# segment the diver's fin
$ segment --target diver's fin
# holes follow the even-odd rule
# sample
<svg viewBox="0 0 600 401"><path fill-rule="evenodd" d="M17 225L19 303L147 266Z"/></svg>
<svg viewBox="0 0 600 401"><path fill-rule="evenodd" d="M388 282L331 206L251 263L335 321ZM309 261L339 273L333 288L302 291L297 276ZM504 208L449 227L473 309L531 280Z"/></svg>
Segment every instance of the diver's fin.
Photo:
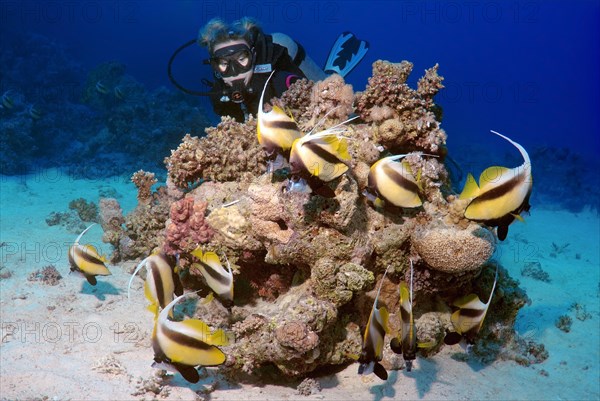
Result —
<svg viewBox="0 0 600 401"><path fill-rule="evenodd" d="M330 74L337 73L343 77L350 73L363 58L366 54L369 48L369 42L358 39L355 35L350 32L344 32L338 37L331 50L324 69L325 73Z"/></svg>

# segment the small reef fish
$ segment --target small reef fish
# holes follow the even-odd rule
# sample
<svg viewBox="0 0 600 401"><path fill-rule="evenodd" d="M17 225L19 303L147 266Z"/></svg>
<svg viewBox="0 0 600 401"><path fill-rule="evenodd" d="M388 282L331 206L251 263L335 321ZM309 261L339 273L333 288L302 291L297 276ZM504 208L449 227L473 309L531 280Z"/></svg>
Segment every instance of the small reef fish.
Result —
<svg viewBox="0 0 600 401"><path fill-rule="evenodd" d="M147 257L138 264L130 279L128 287L128 299L130 295L130 288L134 278L141 268L145 266L147 270L147 276L145 281L144 290L145 295L150 303L149 310L154 313L155 317L158 315L159 307L163 309L173 300L174 294L179 296L183 294L183 288L176 267L176 259L163 253L157 253Z"/></svg>
<svg viewBox="0 0 600 401"><path fill-rule="evenodd" d="M14 100L12 96L11 95L12 90L7 90L9 91L4 92L1 97L1 104L3 108L9 109L13 109L14 107Z"/></svg>
<svg viewBox="0 0 600 401"><path fill-rule="evenodd" d="M281 154L287 156L295 140L303 136L292 116L287 114L279 106L273 106L272 110L268 112L263 112L263 102L265 91L272 76L275 71L273 71L267 80L261 94L258 112L257 125L257 137L259 143L271 158Z"/></svg>
<svg viewBox="0 0 600 401"><path fill-rule="evenodd" d="M483 303L476 294L469 294L455 301L453 305L459 308L451 316L451 321L455 331L447 333L444 339L444 343L448 345L453 345L458 343L469 353L482 326L490 304L496 286L498 275L498 267L496 267L495 277L492 289L487 303Z"/></svg>
<svg viewBox="0 0 600 401"><path fill-rule="evenodd" d="M95 276L102 276L111 275L111 273L105 265L107 260L104 256L100 256L95 248L91 245L80 245L79 242L84 234L97 223L93 223L82 232L77 238L73 245L69 248L68 257L71 271L82 274L91 285L96 285L97 283Z"/></svg>
<svg viewBox="0 0 600 401"><path fill-rule="evenodd" d="M208 285L221 299L225 300L227 304L231 305L233 302L234 291L233 278L233 274L229 263L227 260L227 271L223 266L217 254L213 252L202 252L201 248L197 248L190 253L200 262L191 264L198 268L204 277Z"/></svg>
<svg viewBox="0 0 600 401"><path fill-rule="evenodd" d="M152 335L152 344L155 356L153 367L180 373L188 382L195 383L199 382L199 375L195 366L216 366L225 362L226 356L217 346L228 346L228 339L223 330L219 329L212 333L207 324L197 319L188 319L181 321L175 321L169 320L174 305L185 297L194 293L186 293L174 299L161 311L156 321Z"/></svg>
<svg viewBox="0 0 600 401"><path fill-rule="evenodd" d="M367 186L369 190L365 194L369 200L371 200L376 207L383 207L386 202L398 207L407 208L421 207L423 203L420 196L420 172L417 178L413 177L409 164L401 160L408 154L401 154L382 158L373 164L370 169Z"/></svg>
<svg viewBox="0 0 600 401"><path fill-rule="evenodd" d="M383 357L384 338L386 333L390 333L389 324L389 313L385 307L377 308L378 299L384 279L387 273L388 268L385 272L379 287L367 325L364 333L362 351L358 360L359 362L358 375L364 375L375 373L381 380L387 380L388 376L386 369L379 363Z"/></svg>
<svg viewBox="0 0 600 401"><path fill-rule="evenodd" d="M117 99L121 100L125 100L125 94L123 90L120 86L115 86L113 90L114 95Z"/></svg>
<svg viewBox="0 0 600 401"><path fill-rule="evenodd" d="M300 175L304 175L308 174L308 178L315 178L322 182L329 182L337 178L349 170L348 164L350 160L347 139L342 136L348 130L342 125L358 117L353 117L339 124L325 130L315 133L309 133L302 137L295 140L290 153L290 164L292 174Z"/></svg>
<svg viewBox="0 0 600 401"><path fill-rule="evenodd" d="M37 120L41 119L42 115L43 115L41 111L36 107L33 104L28 107L27 112L30 117L35 120Z"/></svg>
<svg viewBox="0 0 600 401"><path fill-rule="evenodd" d="M413 309L413 263L410 259L410 287L404 281L400 283L400 308L402 324L400 337L393 338L390 344L391 349L398 354L402 354L405 362L407 371L411 372L412 368L412 364L416 357L417 348L423 348L432 347L436 343L418 343L416 330L414 322Z"/></svg>
<svg viewBox="0 0 600 401"><path fill-rule="evenodd" d="M531 194L533 181L532 182L531 162L527 152L522 146L509 138L492 130L491 132L507 140L519 150L524 160L524 164L512 169L497 166L489 167L480 174L479 186L470 173L459 199L466 199L473 198L467 207L464 215L467 219L483 223L492 227L498 227L497 232L499 240L504 240L508 232L508 227L515 219L522 220L521 213L530 209L529 199Z"/></svg>
<svg viewBox="0 0 600 401"><path fill-rule="evenodd" d="M100 81L99 81L95 84L95 88L98 93L105 95L109 93L109 89Z"/></svg>

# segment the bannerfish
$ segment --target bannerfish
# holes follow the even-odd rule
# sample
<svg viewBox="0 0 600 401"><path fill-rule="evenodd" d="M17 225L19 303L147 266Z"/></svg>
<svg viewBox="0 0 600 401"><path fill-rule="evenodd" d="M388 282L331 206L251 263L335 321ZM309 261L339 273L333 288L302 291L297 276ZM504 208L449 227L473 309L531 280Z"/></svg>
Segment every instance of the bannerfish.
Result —
<svg viewBox="0 0 600 401"><path fill-rule="evenodd" d="M39 120L43 116L42 112L34 105L32 104L28 107L27 111L28 115L34 120Z"/></svg>
<svg viewBox="0 0 600 401"><path fill-rule="evenodd" d="M175 321L169 320L173 306L183 298L194 293L186 293L174 299L161 311L156 321L152 335L152 344L154 352L154 360L153 367L180 373L188 382L195 383L199 382L199 375L195 366L216 366L225 362L226 356L217 346L228 346L228 339L222 329L211 332L207 324L197 319L188 319L181 321Z"/></svg>
<svg viewBox="0 0 600 401"><path fill-rule="evenodd" d="M483 223L492 227L498 227L497 232L499 240L504 240L508 232L508 227L515 219L522 220L521 213L530 209L529 199L532 191L532 171L531 162L527 152L522 146L509 138L492 130L491 132L507 140L519 150L524 160L523 165L512 169L498 166L489 167L481 173L478 186L471 173L467 176L467 180L459 199L466 199L473 198L467 207L464 215L467 219Z"/></svg>
<svg viewBox="0 0 600 401"><path fill-rule="evenodd" d="M146 297L150 303L149 310L154 313L155 317L158 315L159 307L163 309L173 300L174 295L183 295L183 287L176 268L177 263L176 258L165 254L161 252L150 255L139 263L132 275L129 282L128 289L128 299L130 296L130 288L134 278L141 268L146 266L147 274L144 287L144 292Z"/></svg>
<svg viewBox="0 0 600 401"><path fill-rule="evenodd" d="M116 98L120 100L124 100L125 98L125 94L123 90L120 86L115 86L113 90L113 92Z"/></svg>
<svg viewBox="0 0 600 401"><path fill-rule="evenodd" d="M233 274L229 263L227 260L227 271L223 266L217 254L213 252L202 252L201 248L197 248L190 253L196 257L199 263L192 263L192 265L198 268L204 277L208 286L221 298L229 304L233 302L234 291L233 278Z"/></svg>
<svg viewBox="0 0 600 401"><path fill-rule="evenodd" d="M270 157L274 158L278 155L282 155L287 156L295 140L303 136L292 116L287 114L279 107L274 105L271 111L267 112L263 112L263 102L265 91L272 76L275 71L273 71L267 80L261 94L258 111L257 126L257 137L259 143Z"/></svg>
<svg viewBox="0 0 600 401"><path fill-rule="evenodd" d="M426 348L435 345L435 343L421 343L417 342L417 334L414 322L413 309L413 263L410 259L410 287L404 281L400 283L400 308L402 324L401 325L401 335L392 339L390 346L393 351L398 354L402 354L406 365L407 371L411 373L413 361L416 359L416 353L418 348Z"/></svg>
<svg viewBox="0 0 600 401"><path fill-rule="evenodd" d="M9 109L13 109L14 107L14 100L12 96L11 95L12 90L8 90L3 93L1 97L1 104L3 108Z"/></svg>
<svg viewBox="0 0 600 401"><path fill-rule="evenodd" d="M444 339L444 343L448 345L453 345L458 343L469 353L481 328L489 307L496 286L498 275L498 267L496 266L495 276L493 286L487 303L483 303L476 294L469 294L455 301L453 305L459 308L451 316L451 321L455 331L447 333Z"/></svg>
<svg viewBox="0 0 600 401"><path fill-rule="evenodd" d="M329 182L345 173L349 167L350 157L347 140L343 135L349 130L342 125L358 117L353 117L341 123L319 132L313 133L311 132L302 137L295 140L290 153L290 164L292 174L299 175L307 175L307 178L315 178L322 182Z"/></svg>
<svg viewBox="0 0 600 401"><path fill-rule="evenodd" d="M97 81L96 85L95 83L95 88L98 93L105 95L109 93L109 89L100 81Z"/></svg>
<svg viewBox="0 0 600 401"><path fill-rule="evenodd" d="M82 274L91 285L96 285L97 283L95 276L102 276L111 275L111 273L105 265L107 260L104 256L100 256L94 246L90 245L80 245L79 242L84 234L97 223L93 223L82 232L77 238L74 244L69 248L68 257L71 271Z"/></svg>
<svg viewBox="0 0 600 401"><path fill-rule="evenodd" d="M372 310L365 330L361 354L358 360L359 362L358 375L364 375L375 373L381 380L387 380L388 376L386 369L379 363L383 357L383 351L385 334L390 332L388 321L389 321L389 313L385 307L377 308L378 299L384 279L387 273L388 267L385 271L376 296L374 302Z"/></svg>
<svg viewBox="0 0 600 401"><path fill-rule="evenodd" d="M420 196L421 191L419 186L420 180L420 172L415 179L408 163L402 160L408 154L401 154L382 158L373 164L370 169L367 186L368 190L365 194L373 203L377 207L382 207L387 202L397 207L408 208L420 207L423 203Z"/></svg>

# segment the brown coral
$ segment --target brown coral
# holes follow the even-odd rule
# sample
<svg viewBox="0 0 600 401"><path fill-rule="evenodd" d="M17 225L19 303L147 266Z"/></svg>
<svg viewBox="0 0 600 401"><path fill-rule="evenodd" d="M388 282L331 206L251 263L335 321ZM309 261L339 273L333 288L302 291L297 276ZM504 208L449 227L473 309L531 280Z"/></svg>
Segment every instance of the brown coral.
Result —
<svg viewBox="0 0 600 401"><path fill-rule="evenodd" d="M146 203L150 202L152 192L151 187L158 182L154 173L147 172L143 170L139 170L132 175L131 180L134 183L138 190L137 198L139 202Z"/></svg>
<svg viewBox="0 0 600 401"><path fill-rule="evenodd" d="M353 111L354 92L351 85L345 83L343 77L337 74L333 74L322 81L316 82L312 88L311 97L312 100L311 105L308 109L308 120L305 125L301 124L301 128L307 131L311 129L320 121L327 116L321 129L343 122Z"/></svg>
<svg viewBox="0 0 600 401"><path fill-rule="evenodd" d="M300 353L305 353L313 349L318 345L319 341L318 335L308 328L304 322L294 321L293 322L285 323L279 326L275 331L275 337L280 344L285 347L289 347Z"/></svg>
<svg viewBox="0 0 600 401"><path fill-rule="evenodd" d="M406 84L406 80L412 71L413 65L406 61L396 64L378 60L373 65L373 75L364 91L356 95L357 112L367 121L381 121L384 116L388 117L380 128L379 137L381 144L391 151L397 153L404 153L411 150L420 150L432 153L439 153L446 140L446 134L440 127L432 110L433 104L433 98L442 87L441 82L443 78L437 75L437 65L426 71L425 76L419 81L417 90L412 89Z"/></svg>
<svg viewBox="0 0 600 401"><path fill-rule="evenodd" d="M475 270L484 264L493 254L495 247L494 235L488 230L476 224L471 224L468 228L463 230L452 227L434 227L428 226L419 228L412 234L412 242L416 250L423 259L431 268L441 271L455 274Z"/></svg>
<svg viewBox="0 0 600 401"><path fill-rule="evenodd" d="M192 137L188 134L184 137L182 142L176 150L172 151L170 156L165 159L169 177L174 184L180 188L185 189L201 180L228 181L247 181L263 173L266 168L266 159L265 154L256 140L256 122L252 119L245 124L236 122L233 118L223 117L221 123L216 127L206 129L207 136L202 138Z"/></svg>

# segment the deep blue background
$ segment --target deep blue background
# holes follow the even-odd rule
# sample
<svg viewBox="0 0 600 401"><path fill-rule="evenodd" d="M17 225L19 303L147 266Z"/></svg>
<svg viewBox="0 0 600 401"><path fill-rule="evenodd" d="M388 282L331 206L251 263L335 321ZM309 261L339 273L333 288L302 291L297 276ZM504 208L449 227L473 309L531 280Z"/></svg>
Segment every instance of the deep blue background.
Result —
<svg viewBox="0 0 600 401"><path fill-rule="evenodd" d="M324 63L331 45L339 33L348 30L371 43L371 49L363 63L347 78L357 91L363 89L371 70L371 63L379 58L394 61L408 60L416 64L410 82L415 83L425 69L438 62L447 87L436 99L444 108L443 128L448 132L450 149L474 143L486 142L493 147L506 145L488 132L492 128L513 137L525 146L567 146L587 156L596 156L600 150L600 80L599 32L600 8L598 1L243 1L154 1L2 1L0 11L3 39L14 33L32 31L48 36L63 44L90 70L103 61L116 60L126 63L130 74L150 87L169 86L166 74L167 61L174 49L184 42L195 37L200 26L213 17L219 16L229 21L248 15L259 18L266 32L285 32L303 44L309 54L320 64ZM201 89L200 79L209 76L209 71L200 62L206 55L201 48L192 48L178 58L175 70L178 78L191 86Z"/></svg>

